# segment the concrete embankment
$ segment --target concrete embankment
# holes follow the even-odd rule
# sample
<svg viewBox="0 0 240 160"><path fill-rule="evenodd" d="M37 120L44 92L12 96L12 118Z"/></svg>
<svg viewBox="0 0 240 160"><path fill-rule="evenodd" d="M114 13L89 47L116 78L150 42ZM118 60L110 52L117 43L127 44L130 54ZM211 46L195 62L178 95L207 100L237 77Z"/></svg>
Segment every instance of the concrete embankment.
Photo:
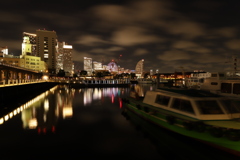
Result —
<svg viewBox="0 0 240 160"><path fill-rule="evenodd" d="M46 91L57 85L58 85L58 83L48 82L44 82L40 83L35 83L16 85L10 86L0 87L0 109L1 109L7 106L13 106L13 107L18 104L24 103L29 100Z"/></svg>

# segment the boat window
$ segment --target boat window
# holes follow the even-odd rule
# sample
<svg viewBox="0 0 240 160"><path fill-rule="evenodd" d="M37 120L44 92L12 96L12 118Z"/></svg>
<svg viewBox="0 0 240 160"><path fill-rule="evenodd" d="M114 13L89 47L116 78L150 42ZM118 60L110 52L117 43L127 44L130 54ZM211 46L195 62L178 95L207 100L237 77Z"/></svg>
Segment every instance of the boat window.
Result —
<svg viewBox="0 0 240 160"><path fill-rule="evenodd" d="M156 103L163 105L168 106L168 102L169 104L170 97L161 95L157 95L155 102Z"/></svg>
<svg viewBox="0 0 240 160"><path fill-rule="evenodd" d="M225 77L225 74L221 73L220 72L219 77Z"/></svg>
<svg viewBox="0 0 240 160"><path fill-rule="evenodd" d="M224 93L231 93L232 91L232 84L230 83L221 83L221 92Z"/></svg>
<svg viewBox="0 0 240 160"><path fill-rule="evenodd" d="M240 94L240 83L237 83L233 84L233 93L236 94Z"/></svg>
<svg viewBox="0 0 240 160"><path fill-rule="evenodd" d="M217 102L218 101L212 100L198 100L200 101L196 101L196 103L198 107L201 114L223 114L223 112Z"/></svg>
<svg viewBox="0 0 240 160"><path fill-rule="evenodd" d="M194 114L194 110L193 109L190 101L177 98L174 98L172 108L180 110L185 112L192 113Z"/></svg>
<svg viewBox="0 0 240 160"><path fill-rule="evenodd" d="M212 74L211 77L217 77L217 74Z"/></svg>
<svg viewBox="0 0 240 160"><path fill-rule="evenodd" d="M211 82L211 85L218 85L218 83L216 82Z"/></svg>
<svg viewBox="0 0 240 160"><path fill-rule="evenodd" d="M240 101L230 100L221 100L221 102L226 110L227 110L228 113L240 113Z"/></svg>
<svg viewBox="0 0 240 160"><path fill-rule="evenodd" d="M198 80L200 81L198 82L203 83L204 81L204 79L202 78Z"/></svg>

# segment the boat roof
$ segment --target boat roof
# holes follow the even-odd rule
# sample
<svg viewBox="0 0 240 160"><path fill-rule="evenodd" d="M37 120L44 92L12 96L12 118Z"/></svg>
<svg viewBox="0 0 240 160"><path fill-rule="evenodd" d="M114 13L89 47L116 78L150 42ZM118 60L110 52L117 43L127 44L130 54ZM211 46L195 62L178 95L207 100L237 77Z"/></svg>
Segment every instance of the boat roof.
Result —
<svg viewBox="0 0 240 160"><path fill-rule="evenodd" d="M166 92L168 92L174 94L178 94L190 97L223 97L223 96L209 92L210 91L200 90L194 89L178 88L171 87L171 88L164 87L160 88L162 87L158 88L157 87L157 91L161 91L159 90Z"/></svg>

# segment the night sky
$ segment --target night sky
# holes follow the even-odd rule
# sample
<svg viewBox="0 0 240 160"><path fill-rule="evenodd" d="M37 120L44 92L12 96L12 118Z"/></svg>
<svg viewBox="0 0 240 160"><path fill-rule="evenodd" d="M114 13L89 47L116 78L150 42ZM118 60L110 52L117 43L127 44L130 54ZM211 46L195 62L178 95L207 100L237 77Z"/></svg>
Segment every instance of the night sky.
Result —
<svg viewBox="0 0 240 160"><path fill-rule="evenodd" d="M7 0L1 3L0 17L0 46L8 46L9 54L21 55L22 32L34 33L39 29L53 30L57 32L58 41L66 43L73 46L73 59L76 64L76 69L83 69L83 57L89 57L96 61L108 64L113 58L122 68L134 70L138 61L144 59L144 71L157 70L162 73L167 73L177 71L181 71L181 66L186 71L202 70L210 72L228 70L232 69L231 57L240 55L240 0L193 0L189 1L183 0L95 0L88 1L74 0L45 1L15 0Z"/></svg>

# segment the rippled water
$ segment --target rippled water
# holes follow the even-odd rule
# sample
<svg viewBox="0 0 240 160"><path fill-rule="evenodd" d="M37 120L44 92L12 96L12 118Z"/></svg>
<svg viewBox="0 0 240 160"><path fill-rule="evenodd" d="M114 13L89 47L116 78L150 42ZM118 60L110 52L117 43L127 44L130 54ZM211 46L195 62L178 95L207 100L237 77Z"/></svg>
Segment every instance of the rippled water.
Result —
<svg viewBox="0 0 240 160"><path fill-rule="evenodd" d="M58 86L40 95L34 99L20 106L7 106L12 111L7 114L2 114L0 120L0 134L1 136L0 159L15 159L19 158L24 159L69 159L109 159L113 160L122 159L146 159L150 160L154 159L165 160L171 159L186 160L193 160L202 159L206 160L221 159L226 160L236 158L232 156L200 143L172 133L168 131L149 124L133 114L127 111L127 116L122 114L125 107L120 98L128 97L130 89L141 89L144 93L148 90L152 90L156 86L148 85L134 85L129 88L96 88L70 89L65 86Z"/></svg>

